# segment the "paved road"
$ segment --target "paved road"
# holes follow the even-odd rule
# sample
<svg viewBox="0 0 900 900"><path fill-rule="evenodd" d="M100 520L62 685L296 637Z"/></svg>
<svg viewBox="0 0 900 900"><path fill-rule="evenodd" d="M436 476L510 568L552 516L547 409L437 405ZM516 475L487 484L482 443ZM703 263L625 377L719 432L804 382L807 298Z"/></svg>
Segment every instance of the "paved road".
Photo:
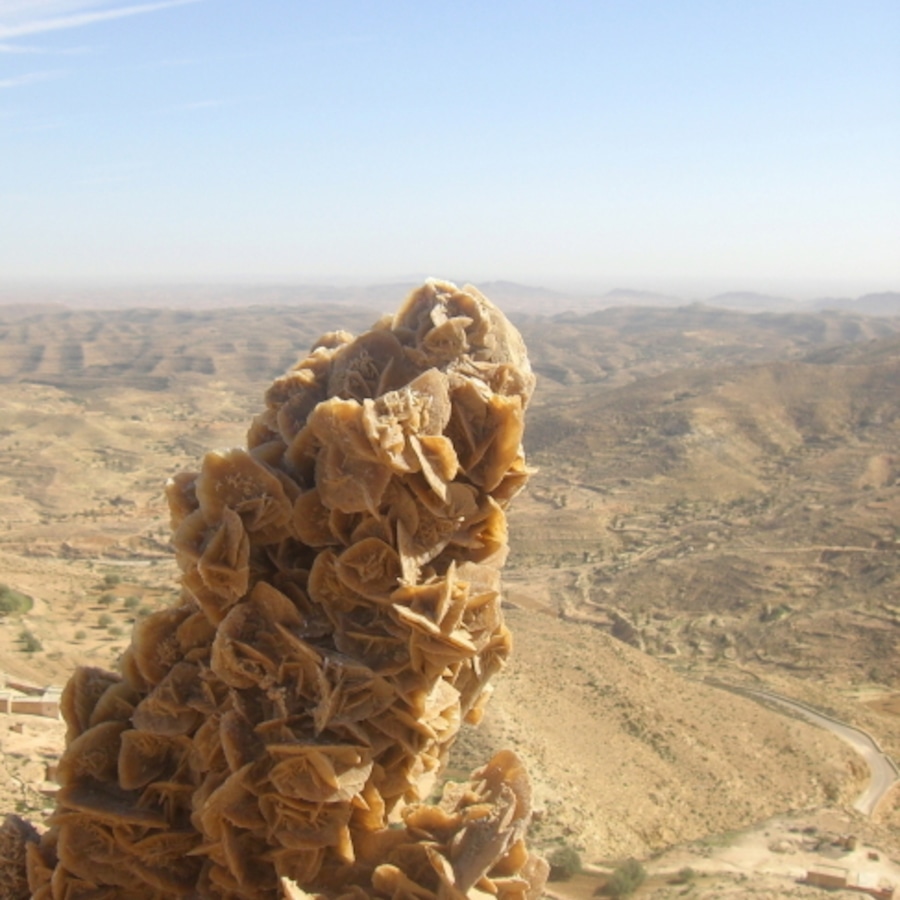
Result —
<svg viewBox="0 0 900 900"><path fill-rule="evenodd" d="M815 724L830 731L847 743L866 761L871 773L870 781L866 788L854 803L854 808L868 816L872 815L882 799L900 779L900 772L891 757L884 753L873 738L862 730L818 712L809 707L774 693L743 688L740 692L752 698L776 704L786 708Z"/></svg>

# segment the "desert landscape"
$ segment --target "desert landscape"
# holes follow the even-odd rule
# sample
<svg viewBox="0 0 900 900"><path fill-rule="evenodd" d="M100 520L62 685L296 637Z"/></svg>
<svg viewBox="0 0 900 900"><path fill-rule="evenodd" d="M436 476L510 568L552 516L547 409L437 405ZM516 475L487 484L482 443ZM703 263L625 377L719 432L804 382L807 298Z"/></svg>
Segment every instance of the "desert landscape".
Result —
<svg viewBox="0 0 900 900"><path fill-rule="evenodd" d="M787 710L740 692L765 688L867 731L892 758L900 758L898 547L900 535L900 304L885 297L851 308L753 312L702 304L619 306L546 314L540 293L499 289L525 339L538 380L524 445L535 476L511 509L504 606L516 647L479 728L466 729L453 751L451 777L461 775L502 747L513 747L527 763L541 814L530 835L539 850L574 847L586 865L581 879L549 886L557 897L590 896L619 860L640 858L651 875L637 896L676 897L687 889L671 880L689 867L691 897L824 896L820 888L795 882L818 858L900 884L900 797L894 788L869 817L853 808L870 775L862 756L844 741ZM359 333L399 300L358 291L349 296L294 298L250 295L227 308L168 308L160 297L137 308L90 309L89 298L66 298L72 305L10 302L0 308L0 578L7 604L0 620L0 665L10 697L64 683L77 665L114 667L137 620L173 602L179 588L163 486L170 475L195 469L206 450L241 446L268 382L300 357L320 334L337 329ZM0 712L0 808L40 821L52 804L52 773L63 747L64 724L51 718ZM836 842L855 834L881 866Z"/></svg>

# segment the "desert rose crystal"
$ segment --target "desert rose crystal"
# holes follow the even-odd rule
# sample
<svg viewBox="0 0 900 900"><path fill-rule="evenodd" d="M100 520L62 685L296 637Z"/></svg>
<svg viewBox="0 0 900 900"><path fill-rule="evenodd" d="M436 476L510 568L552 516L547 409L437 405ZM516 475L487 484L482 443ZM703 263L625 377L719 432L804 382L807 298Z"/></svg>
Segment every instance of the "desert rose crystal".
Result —
<svg viewBox="0 0 900 900"><path fill-rule="evenodd" d="M328 333L294 369L275 381L248 433L247 448L207 453L198 472L177 475L167 487L182 588L178 603L139 622L118 674L82 668L70 680L62 700L68 743L58 769L61 787L50 831L25 839L29 890L39 900L190 898L538 898L548 869L524 844L532 806L528 779L515 753L502 751L463 784L447 784L438 803L427 803L462 722L479 722L495 676L510 653L510 635L502 619L499 574L508 550L505 509L528 478L521 444L525 409L535 383L520 336L498 310L474 289L431 280L362 336Z"/></svg>

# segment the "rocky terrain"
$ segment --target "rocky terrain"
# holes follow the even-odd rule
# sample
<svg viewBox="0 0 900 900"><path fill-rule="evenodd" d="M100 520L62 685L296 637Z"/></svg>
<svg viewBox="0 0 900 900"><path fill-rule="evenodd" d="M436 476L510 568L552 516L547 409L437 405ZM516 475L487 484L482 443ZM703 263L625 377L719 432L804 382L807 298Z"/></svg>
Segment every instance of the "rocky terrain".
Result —
<svg viewBox="0 0 900 900"><path fill-rule="evenodd" d="M463 738L453 763L463 772L497 746L514 745L528 761L544 813L537 838L574 844L592 861L639 855L752 824L784 810L850 803L866 777L857 756L826 733L701 682L705 679L763 685L805 700L866 728L900 757L897 540L900 535L900 320L841 313L749 314L697 306L678 309L613 309L579 315L518 316L539 380L525 445L539 472L513 507L507 607L517 647L481 728ZM4 673L40 684L63 684L76 664L110 665L122 650L134 620L173 599L176 581L162 487L167 475L193 467L206 449L238 445L266 384L326 330L367 328L378 313L353 306L216 310L0 310L0 583L33 598L32 609L0 617L0 657ZM11 716L0 720L0 808L40 810L40 788L63 732L52 721ZM900 822L900 812L888 800L873 826Z"/></svg>

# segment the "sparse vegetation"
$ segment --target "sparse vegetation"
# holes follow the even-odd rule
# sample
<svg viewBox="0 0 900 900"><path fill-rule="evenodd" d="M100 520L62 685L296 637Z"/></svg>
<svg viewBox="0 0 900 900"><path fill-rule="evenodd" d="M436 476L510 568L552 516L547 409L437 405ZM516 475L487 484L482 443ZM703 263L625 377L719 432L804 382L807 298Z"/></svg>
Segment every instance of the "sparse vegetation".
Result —
<svg viewBox="0 0 900 900"><path fill-rule="evenodd" d="M615 898L624 898L633 894L646 878L646 871L641 863L634 859L629 859L616 868L604 888L604 893L608 896Z"/></svg>
<svg viewBox="0 0 900 900"><path fill-rule="evenodd" d="M580 855L575 848L567 844L563 844L552 851L547 858L550 868L549 878L553 881L564 881L568 880L581 871L582 863Z"/></svg>
<svg viewBox="0 0 900 900"><path fill-rule="evenodd" d="M124 607L129 610L135 610L140 604L140 598L135 595L131 595L123 600Z"/></svg>
<svg viewBox="0 0 900 900"><path fill-rule="evenodd" d="M114 621L111 615L107 613L102 613L98 618L98 625L102 628L108 628Z"/></svg>
<svg viewBox="0 0 900 900"><path fill-rule="evenodd" d="M689 866L685 866L678 871L672 880L672 884L690 884L696 877L696 871Z"/></svg>
<svg viewBox="0 0 900 900"><path fill-rule="evenodd" d="M75 640L80 641L84 641L87 637L87 633L83 630L80 629L75 632L74 636Z"/></svg>
<svg viewBox="0 0 900 900"><path fill-rule="evenodd" d="M112 587L120 584L122 580L120 575L112 573L107 573L104 577L103 581L105 586Z"/></svg>
<svg viewBox="0 0 900 900"><path fill-rule="evenodd" d="M110 593L103 593L97 601L102 605L107 606L111 605L115 602L116 598L114 594Z"/></svg>
<svg viewBox="0 0 900 900"><path fill-rule="evenodd" d="M3 584L0 584L0 616L15 614L24 614L31 610L33 603L32 598Z"/></svg>
<svg viewBox="0 0 900 900"><path fill-rule="evenodd" d="M759 617L761 622L766 623L776 621L791 614L792 610L791 606L785 603L781 603L775 606L767 603L764 604Z"/></svg>
<svg viewBox="0 0 900 900"><path fill-rule="evenodd" d="M27 653L34 653L43 650L43 645L40 639L29 629L23 629L19 635L19 640L23 646L23 650Z"/></svg>

